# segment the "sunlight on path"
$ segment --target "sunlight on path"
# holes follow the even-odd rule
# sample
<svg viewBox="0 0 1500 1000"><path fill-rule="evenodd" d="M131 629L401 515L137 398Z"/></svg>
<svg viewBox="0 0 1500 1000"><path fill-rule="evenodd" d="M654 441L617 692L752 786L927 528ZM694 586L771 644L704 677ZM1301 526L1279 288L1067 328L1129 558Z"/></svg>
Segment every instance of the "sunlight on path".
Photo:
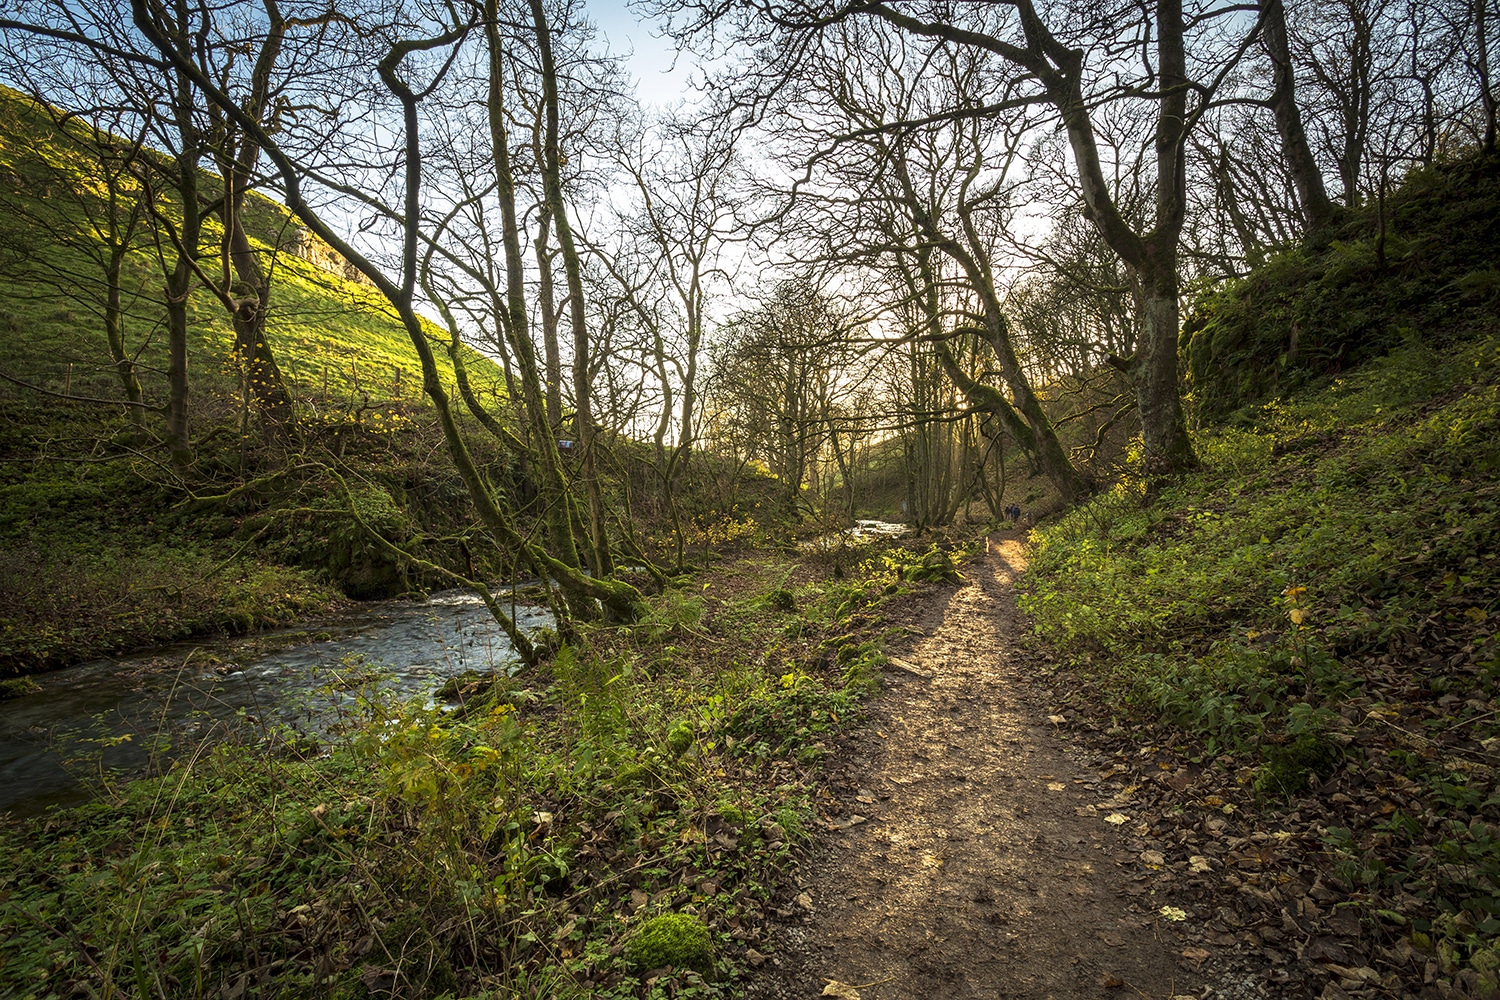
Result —
<svg viewBox="0 0 1500 1000"><path fill-rule="evenodd" d="M1081 767L1066 757L1042 718L1032 716L1022 700L1021 661L1011 642L1018 626L1011 584L1025 568L1025 552L1017 539L991 539L986 557L965 567L966 584L936 593L914 622L928 635L904 656L932 679L889 673L887 694L872 705L872 718L840 769L835 763L830 786L851 813L867 819L831 834L830 847L806 873L811 912L804 926L786 929L783 967L757 984L759 996L816 996L826 980L858 985L865 1000L914 996L1036 998L1102 995L1106 985L1135 987L1131 995L1167 998L1191 990L1172 953L1156 939L1153 903L1133 896L1114 864L1120 834L1093 816L1080 815L1070 782Z"/></svg>

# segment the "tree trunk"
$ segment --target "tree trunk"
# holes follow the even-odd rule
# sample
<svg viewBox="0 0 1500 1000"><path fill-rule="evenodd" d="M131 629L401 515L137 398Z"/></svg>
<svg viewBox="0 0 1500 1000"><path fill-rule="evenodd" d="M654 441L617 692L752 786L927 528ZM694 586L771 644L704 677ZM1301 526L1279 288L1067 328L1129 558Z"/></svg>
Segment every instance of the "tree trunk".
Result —
<svg viewBox="0 0 1500 1000"><path fill-rule="evenodd" d="M1497 133L1497 99L1490 80L1491 73L1488 49L1488 0L1474 0L1477 52L1476 65L1481 101L1485 116L1485 124L1482 141L1484 153L1493 153L1496 147Z"/></svg>
<svg viewBox="0 0 1500 1000"><path fill-rule="evenodd" d="M550 31L541 0L529 0L541 64L546 119L545 152L543 166L545 191L552 215L569 291L570 316L574 340L573 376L578 443L582 452L579 473L588 500L593 571L600 577L612 576L614 568L607 533L606 514L597 472L596 431L592 414L589 333L581 264L567 215L561 180L561 156L559 147L560 117L557 74L551 46Z"/></svg>
<svg viewBox="0 0 1500 1000"><path fill-rule="evenodd" d="M539 213L535 251L538 269L538 307L540 311L544 354L546 407L547 419L556 438L562 436L561 366L552 254L548 246L551 226L551 212L545 205Z"/></svg>
<svg viewBox="0 0 1500 1000"><path fill-rule="evenodd" d="M1196 467L1196 460L1186 428L1178 384L1179 299L1177 283L1175 253L1162 253L1167 259L1155 262L1151 270L1141 275L1143 290L1143 344L1127 371L1135 387L1143 434L1146 472L1151 479L1165 477Z"/></svg>
<svg viewBox="0 0 1500 1000"><path fill-rule="evenodd" d="M193 121L193 85L187 74L179 69L174 79L173 110L180 151L174 162L176 187L181 201L181 225L177 259L167 278L168 379L167 444L170 460L178 467L186 467L192 461L188 407L188 302L194 278L192 255L196 254L201 234L202 223L198 195L198 168L201 144ZM185 0L176 0L177 34L172 40L182 58L191 59L191 43L180 34L186 30L188 16Z"/></svg>
<svg viewBox="0 0 1500 1000"><path fill-rule="evenodd" d="M1313 232L1327 228L1335 219L1336 207L1327 195L1320 169L1310 148L1295 95L1295 73L1289 50L1283 0L1260 0L1263 39L1273 66L1273 80L1270 104L1280 134L1283 154L1295 185L1305 224Z"/></svg>
<svg viewBox="0 0 1500 1000"><path fill-rule="evenodd" d="M244 388L264 420L276 434L286 434L293 428L293 400L264 333L270 298L270 281L246 235L243 223L243 210L250 179L260 159L260 146L251 137L241 132L239 151L226 159L223 175L225 190L223 213L225 252L240 287L229 292L234 304L235 353ZM271 76L282 47L286 26L275 0L265 0L264 6L271 23L252 74L252 87L244 112L259 122L263 120L269 100Z"/></svg>
<svg viewBox="0 0 1500 1000"><path fill-rule="evenodd" d="M488 114L496 175L496 191L502 214L502 236L506 275L506 306L501 323L516 361L522 389L522 403L531 430L530 443L540 462L548 532L554 557L570 567L578 567L578 552L571 519L571 491L563 473L556 435L550 426L527 317L524 286L524 267L515 202L515 186L505 120L503 44L499 27L498 0L487 0L485 7L485 29L488 48L489 96Z"/></svg>
<svg viewBox="0 0 1500 1000"><path fill-rule="evenodd" d="M121 276L124 258L129 246L118 242L111 250L105 268L106 292L104 323L111 358L123 391L128 401L134 405L129 407L131 420L138 432L144 430L144 415L142 407L142 389L125 346L121 297Z"/></svg>

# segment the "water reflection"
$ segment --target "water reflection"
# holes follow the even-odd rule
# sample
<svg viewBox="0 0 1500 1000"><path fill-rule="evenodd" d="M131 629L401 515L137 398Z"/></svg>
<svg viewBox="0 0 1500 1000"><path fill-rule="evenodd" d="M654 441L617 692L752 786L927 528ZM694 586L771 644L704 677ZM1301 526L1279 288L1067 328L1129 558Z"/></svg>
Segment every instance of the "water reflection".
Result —
<svg viewBox="0 0 1500 1000"><path fill-rule="evenodd" d="M440 593L423 602L380 602L307 628L269 633L249 643L213 642L177 646L119 660L100 660L35 677L42 691L0 704L0 812L34 814L49 805L77 803L89 797L85 776L105 772L141 773L159 759L229 735L253 738L281 723L315 731L352 701L359 687L379 674L382 688L408 695L428 695L446 679L468 670L510 669L518 662L513 649L478 596L457 591ZM529 633L554 623L546 609L517 603L517 623Z"/></svg>

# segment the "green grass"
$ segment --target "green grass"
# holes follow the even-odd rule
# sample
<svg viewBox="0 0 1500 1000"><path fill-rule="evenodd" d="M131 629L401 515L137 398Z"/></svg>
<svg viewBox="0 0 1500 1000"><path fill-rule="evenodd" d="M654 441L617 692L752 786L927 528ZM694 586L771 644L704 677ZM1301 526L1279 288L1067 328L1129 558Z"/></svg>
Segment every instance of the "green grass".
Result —
<svg viewBox="0 0 1500 1000"><path fill-rule="evenodd" d="M1314 395L1264 406L1256 429L1204 433L1195 442L1207 468L1168 488L1149 504L1129 482L1036 533L1037 546L1025 603L1043 640L1080 656L1114 664L1114 685L1128 699L1153 701L1163 712L1196 713L1195 727L1229 743L1249 738L1285 713L1284 693L1302 691L1302 680L1287 671L1303 636L1333 656L1361 654L1437 626L1487 635L1500 577L1496 546L1500 517L1500 386L1500 341L1488 339L1440 353L1411 345ZM1163 665L1157 661L1135 681L1137 657L1166 657L1176 690L1148 688ZM1310 617L1294 626L1286 591L1306 587L1298 602ZM1195 701L1203 693L1222 692L1214 708Z"/></svg>
<svg viewBox="0 0 1500 1000"><path fill-rule="evenodd" d="M73 192L98 191L97 167L86 146L59 135L41 110L13 91L0 92L0 180L10 217L0 222L0 239L24 246L31 260L24 255L0 275L0 328L11 334L0 340L0 364L7 372L29 374L49 389L60 390L69 363L74 365L74 391L85 387L108 395L114 385L102 323L97 317L100 277L83 256L79 246L90 241L87 219ZM298 226L283 207L254 195L247 217L253 244L272 271L272 299L267 316L267 337L294 391L322 401L368 396L380 403L420 399L420 369L408 336L382 297L372 289L320 268L290 252ZM143 238L125 268L127 348L139 355L144 383L159 396L165 392L166 344L160 263ZM232 328L222 306L201 288L190 301L190 355L194 390L231 407L237 390L233 373L225 370L233 344ZM465 352L478 389L491 396L502 384L499 369L473 350ZM437 345L444 382L453 376L444 356L448 335L432 326L428 332ZM205 229L206 245L215 246L223 230L210 218ZM51 223L52 235L30 226L36 220ZM216 266L212 258L205 262L211 274Z"/></svg>
<svg viewBox="0 0 1500 1000"><path fill-rule="evenodd" d="M145 414L146 442L135 433L124 409L107 403L124 397L110 360L102 319L102 278L93 223L104 211L100 165L81 122L59 131L43 110L11 90L0 91L0 325L0 371L17 382L0 382L0 662L0 673L40 669L194 633L256 629L328 606L341 590L355 597L385 596L430 586L351 528L347 501L330 470L337 469L361 497L381 507L380 523L431 562L464 570L469 509L462 485L443 459L440 437L421 390L420 367L406 332L377 293L289 253L296 230L285 209L255 194L249 201L246 224L273 277L266 335L299 406L292 442L243 432L238 376L232 363L233 330L222 305L200 288L189 301L190 420L197 459L188 470L172 469L153 443L163 428L158 410ZM167 353L161 263L142 234L124 263L124 333L149 405L165 404ZM481 397L503 408L503 380L496 364L466 349L466 366ZM497 482L511 475L492 443L480 439L475 451ZM430 326L443 380L452 385L445 334ZM479 556L476 571L503 572L493 558ZM104 404L60 400L49 391L104 400ZM216 242L220 229L210 220L205 240Z"/></svg>
<svg viewBox="0 0 1500 1000"><path fill-rule="evenodd" d="M1184 325L1190 412L1206 424L1232 419L1247 427L1254 423L1253 407L1271 397L1321 385L1417 336L1433 346L1446 347L1495 328L1495 309L1500 297L1500 271L1494 266L1494 248L1500 241L1500 157L1475 155L1411 172L1401 180L1383 206L1369 201L1316 243L1283 249L1242 279L1217 285L1199 297ZM1381 253L1381 218L1385 224L1384 259Z"/></svg>
<svg viewBox="0 0 1500 1000"><path fill-rule="evenodd" d="M763 595L797 571L789 563L757 559L726 567L689 592L668 592L637 627L593 629L590 653L566 647L549 669L513 679L454 714L386 702L371 692L340 734L320 746L295 736L269 747L222 746L188 757L163 776L118 787L97 804L50 815L0 835L0 993L45 998L75 990L134 997L205 997L246 986L246 996L364 997L382 989L394 996L669 997L734 995L748 947L771 950L762 931L812 823L816 767L829 739L858 720L869 679L826 651L837 643L859 646L861 660L877 655L878 608L893 578L872 561L875 576L834 582L807 579L795 588L807 628L789 636L784 613L765 609ZM648 983L643 975L670 961L675 971Z"/></svg>
<svg viewBox="0 0 1500 1000"><path fill-rule="evenodd" d="M1145 504L1132 480L1038 533L1029 607L1042 637L1064 648L1117 656L1150 647L1200 656L1248 631L1288 631L1285 589L1304 585L1320 637L1340 651L1363 651L1409 633L1433 615L1455 626L1489 612L1497 577L1496 529L1500 503L1500 398L1496 383L1500 341L1487 339L1442 353L1411 345L1318 393L1264 406L1255 429L1203 433L1195 442L1207 469L1167 488L1153 504Z"/></svg>
<svg viewBox="0 0 1500 1000"><path fill-rule="evenodd" d="M1500 645L1494 640L1500 613L1500 339L1490 337L1437 349L1415 341L1322 389L1260 407L1246 425L1202 433L1194 441L1206 467L1150 497L1131 479L1037 532L1022 603L1040 640L1056 651L1082 697L1119 721L1143 726L1138 739L1172 745L1197 761L1261 762L1249 781L1267 809L1288 798L1315 795L1309 780L1354 775L1354 788L1405 789L1411 798L1379 815L1333 812L1352 829L1328 829L1328 855L1360 912L1399 912L1413 947L1435 956L1445 976L1493 978L1500 921L1500 867L1493 852L1500 825L1500 802L1489 766L1500 743Z"/></svg>

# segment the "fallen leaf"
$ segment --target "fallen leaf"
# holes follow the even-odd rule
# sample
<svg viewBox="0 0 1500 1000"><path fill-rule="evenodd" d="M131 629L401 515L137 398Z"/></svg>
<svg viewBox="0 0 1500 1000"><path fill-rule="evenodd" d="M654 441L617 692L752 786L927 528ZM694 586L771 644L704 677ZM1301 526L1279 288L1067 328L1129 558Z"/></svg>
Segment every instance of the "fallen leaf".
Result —
<svg viewBox="0 0 1500 1000"><path fill-rule="evenodd" d="M1188 913L1180 908L1168 905L1162 907L1159 911L1160 916L1168 921L1177 922L1185 921Z"/></svg>
<svg viewBox="0 0 1500 1000"><path fill-rule="evenodd" d="M1048 791L1063 791L1067 786L1061 782L1051 782L1047 784Z"/></svg>
<svg viewBox="0 0 1500 1000"><path fill-rule="evenodd" d="M1130 817L1124 813L1115 812L1104 818L1105 822L1118 826L1123 824L1129 822Z"/></svg>
<svg viewBox="0 0 1500 1000"><path fill-rule="evenodd" d="M1192 873L1203 873L1211 870L1211 864L1206 856L1196 855L1189 858L1189 871Z"/></svg>
<svg viewBox="0 0 1500 1000"><path fill-rule="evenodd" d="M1109 989L1115 989L1124 986L1124 980L1116 976L1109 974L1103 974L1099 980L1099 984L1102 988Z"/></svg>
<svg viewBox="0 0 1500 1000"><path fill-rule="evenodd" d="M1047 720L1055 725L1061 725L1067 721L1065 716L1059 715L1049 715Z"/></svg>
<svg viewBox="0 0 1500 1000"><path fill-rule="evenodd" d="M1181 952L1182 956L1192 961L1200 963L1210 957L1210 953L1205 949L1194 947L1189 947Z"/></svg>
<svg viewBox="0 0 1500 1000"><path fill-rule="evenodd" d="M942 867L944 863L943 859L929 852L924 852L921 857L921 863L923 867L936 869Z"/></svg>
<svg viewBox="0 0 1500 1000"><path fill-rule="evenodd" d="M1141 861L1149 866L1158 867L1165 865L1165 859L1163 854L1157 851L1145 851L1140 854Z"/></svg>
<svg viewBox="0 0 1500 1000"><path fill-rule="evenodd" d="M860 1000L860 994L857 988L851 985L834 980L827 980L821 995L842 998L846 1000Z"/></svg>

